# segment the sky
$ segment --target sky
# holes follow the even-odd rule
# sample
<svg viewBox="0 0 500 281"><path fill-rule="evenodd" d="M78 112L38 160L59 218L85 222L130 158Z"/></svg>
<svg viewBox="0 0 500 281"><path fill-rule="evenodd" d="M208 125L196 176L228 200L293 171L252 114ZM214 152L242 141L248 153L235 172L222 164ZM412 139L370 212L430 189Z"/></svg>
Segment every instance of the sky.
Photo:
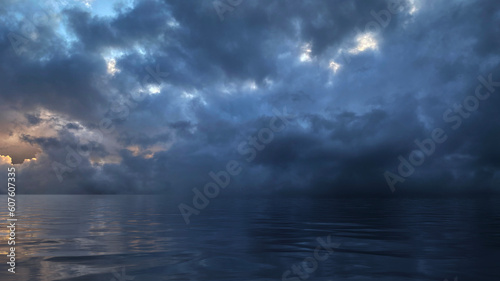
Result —
<svg viewBox="0 0 500 281"><path fill-rule="evenodd" d="M23 1L7 0L0 8L0 153L1 179L6 181L8 167L14 166L20 193L57 193L126 194L145 193L192 194L192 190L214 182L228 194L361 195L428 194L436 195L465 194L498 194L500 179L500 114L500 70L500 6L497 1L433 1L429 0L351 1L265 1L235 0L201 1L129 1L79 0Z"/></svg>

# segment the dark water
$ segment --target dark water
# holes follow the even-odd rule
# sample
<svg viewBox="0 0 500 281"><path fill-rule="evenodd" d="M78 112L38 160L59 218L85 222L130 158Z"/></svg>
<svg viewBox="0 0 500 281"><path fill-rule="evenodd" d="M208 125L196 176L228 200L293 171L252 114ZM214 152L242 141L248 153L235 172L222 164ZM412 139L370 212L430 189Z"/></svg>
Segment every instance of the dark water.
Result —
<svg viewBox="0 0 500 281"><path fill-rule="evenodd" d="M315 249L319 246L318 237L325 240L331 234L331 242L341 244L329 257L326 251L319 252L326 260L317 262L317 267L301 279L292 272L286 280L436 280L483 280L500 280L500 201L496 199L337 199L313 200L309 199L235 200L215 199L199 216L192 216L192 224L185 224L177 209L178 202L163 197L147 196L22 196L18 198L17 260L15 275L7 272L6 258L7 230L2 226L2 250L0 280L96 280L117 281L126 280L145 281L168 280L282 280L283 273L307 258L314 259ZM7 202L4 195L0 200ZM3 210L0 215L7 216Z"/></svg>

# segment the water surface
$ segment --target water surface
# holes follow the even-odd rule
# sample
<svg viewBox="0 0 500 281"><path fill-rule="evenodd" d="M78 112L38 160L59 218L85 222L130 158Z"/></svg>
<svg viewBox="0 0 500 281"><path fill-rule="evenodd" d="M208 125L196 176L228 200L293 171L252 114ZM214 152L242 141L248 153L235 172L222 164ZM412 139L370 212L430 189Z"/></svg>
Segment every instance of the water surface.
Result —
<svg viewBox="0 0 500 281"><path fill-rule="evenodd" d="M192 216L190 225L186 225L177 208L179 202L160 196L36 196L18 196L17 262L15 275L7 272L7 229L2 229L2 267L0 280L78 280L107 281L136 280L281 280L283 273L314 254L319 238L325 239L329 235L340 246L323 261L319 262L316 269L304 280L436 280L453 280L456 275L459 280L499 280L500 240L500 200L496 199L251 199L216 199L197 216ZM298 281L295 274L290 274L289 280ZM6 219L7 212L3 210L0 214ZM7 201L4 195L0 200Z"/></svg>

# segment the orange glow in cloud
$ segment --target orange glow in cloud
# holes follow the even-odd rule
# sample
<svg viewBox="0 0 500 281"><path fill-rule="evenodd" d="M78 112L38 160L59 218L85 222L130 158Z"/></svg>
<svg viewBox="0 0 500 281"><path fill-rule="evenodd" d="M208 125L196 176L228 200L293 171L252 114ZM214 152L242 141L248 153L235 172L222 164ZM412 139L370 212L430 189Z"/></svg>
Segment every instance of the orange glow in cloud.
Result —
<svg viewBox="0 0 500 281"><path fill-rule="evenodd" d="M0 165L4 164L13 165L19 165L17 164L12 164L12 158L8 155L0 155ZM33 158L29 159L24 159L23 164L26 163L30 162L35 161L38 159L36 158Z"/></svg>
<svg viewBox="0 0 500 281"><path fill-rule="evenodd" d="M159 144L151 146L146 149L143 149L136 145L134 146L129 146L128 145L127 150L131 151L133 156L139 156L145 159L150 159L154 157L155 153L163 151L167 151L172 145L172 143L162 143L164 144Z"/></svg>
<svg viewBox="0 0 500 281"><path fill-rule="evenodd" d="M5 157L4 155L0 155L0 164L10 164L8 165L12 164L12 159L11 157L7 155Z"/></svg>
<svg viewBox="0 0 500 281"><path fill-rule="evenodd" d="M38 159L36 158L33 158L29 159L25 159L23 163L27 163L32 161L36 161Z"/></svg>
<svg viewBox="0 0 500 281"><path fill-rule="evenodd" d="M128 146L127 149L128 151L129 149L130 153L131 151L133 156L138 156L140 152L140 150L139 146L135 145L137 146Z"/></svg>

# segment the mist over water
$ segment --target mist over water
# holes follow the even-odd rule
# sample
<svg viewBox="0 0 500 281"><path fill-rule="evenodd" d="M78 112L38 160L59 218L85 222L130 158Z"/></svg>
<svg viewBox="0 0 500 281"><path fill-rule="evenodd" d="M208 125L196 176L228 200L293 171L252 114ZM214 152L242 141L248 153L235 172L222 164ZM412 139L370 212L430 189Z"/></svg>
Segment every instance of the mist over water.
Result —
<svg viewBox="0 0 500 281"><path fill-rule="evenodd" d="M317 268L305 280L453 280L456 275L459 280L495 280L499 277L498 262L500 255L500 200L496 199L292 199L217 199L198 216L193 216L190 224L186 226L173 200L156 196L130 196L38 195L34 196L18 196L18 223L16 253L18 253L15 277L5 269L0 272L0 280L97 280L140 280L282 280L283 273L315 254L319 237L325 241L330 234L332 243L341 244L324 261L317 262ZM2 254L6 254L8 232L4 229L2 250ZM302 280L292 272L286 280ZM7 212L1 211L0 215L5 217Z"/></svg>

